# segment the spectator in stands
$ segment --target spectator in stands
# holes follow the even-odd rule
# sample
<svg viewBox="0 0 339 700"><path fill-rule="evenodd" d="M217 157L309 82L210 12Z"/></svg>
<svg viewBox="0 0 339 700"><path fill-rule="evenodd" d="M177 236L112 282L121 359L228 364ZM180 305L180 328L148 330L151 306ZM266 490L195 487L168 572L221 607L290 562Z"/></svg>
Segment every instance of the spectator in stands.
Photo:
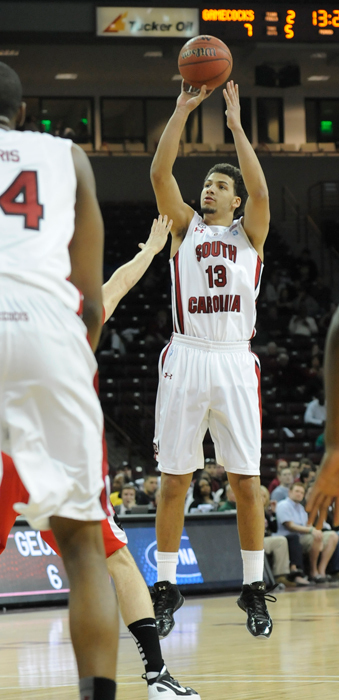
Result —
<svg viewBox="0 0 339 700"><path fill-rule="evenodd" d="M277 392L275 397L279 401L288 400L295 397L297 390L300 395L303 391L303 385L304 379L300 367L292 363L289 355L285 352L278 353L277 361L277 365L274 371L272 372Z"/></svg>
<svg viewBox="0 0 339 700"><path fill-rule="evenodd" d="M316 264L311 257L310 251L308 248L304 248L301 252L300 256L295 260L295 273L297 278L304 282L308 284L312 284L314 280L318 277L318 269Z"/></svg>
<svg viewBox="0 0 339 700"><path fill-rule="evenodd" d="M278 313L279 311L279 316L282 316L290 318L292 314L292 307L293 303L292 299L293 297L292 292L290 287L285 287L285 286L281 289L277 303Z"/></svg>
<svg viewBox="0 0 339 700"><path fill-rule="evenodd" d="M330 324L332 320L332 318L336 311L337 307L335 303L331 302L329 310L320 318L319 323L319 329L322 334L326 334Z"/></svg>
<svg viewBox="0 0 339 700"><path fill-rule="evenodd" d="M309 288L309 293L315 298L318 303L320 313L325 314L329 310L331 302L332 295L331 294L331 290L325 285L322 277L318 276L312 283Z"/></svg>
<svg viewBox="0 0 339 700"><path fill-rule="evenodd" d="M172 333L172 327L167 310L161 309L157 311L155 318L153 317L148 326L146 333L145 341L148 346L160 346L162 347L168 343Z"/></svg>
<svg viewBox="0 0 339 700"><path fill-rule="evenodd" d="M277 364L277 358L279 353L279 349L277 343L271 340L267 345L265 349L265 353L260 358L261 362L261 366L263 373L267 374L271 373L276 368Z"/></svg>
<svg viewBox="0 0 339 700"><path fill-rule="evenodd" d="M220 465L218 465L215 458L206 458L204 462L204 469L209 475L211 479L211 485L212 493L219 491L222 486L222 482L220 478L218 478L219 468ZM225 469L222 467L223 471Z"/></svg>
<svg viewBox="0 0 339 700"><path fill-rule="evenodd" d="M326 568L338 544L338 535L333 531L328 531L324 532L317 530L312 526L307 525L308 519L308 515L302 503L305 493L305 487L301 482L297 482L291 485L288 497L279 503L276 510L278 525L277 534L284 535L288 535L291 533L298 533L303 552L307 554L309 559L310 573L309 579L315 583L322 583L326 582Z"/></svg>
<svg viewBox="0 0 339 700"><path fill-rule="evenodd" d="M272 501L280 502L288 497L289 493L289 489L293 481L293 476L291 471L288 467L284 467L286 468L281 469L278 475L279 481L279 485L271 493L271 497Z"/></svg>
<svg viewBox="0 0 339 700"><path fill-rule="evenodd" d="M279 276L277 270L272 271L266 284L264 295L264 297L268 304L274 304L278 301L280 288L279 285Z"/></svg>
<svg viewBox="0 0 339 700"><path fill-rule="evenodd" d="M120 505L122 504L121 492L123 485L128 482L128 480L123 472L118 472L114 477L112 484L112 491L110 497L111 502L113 506Z"/></svg>
<svg viewBox="0 0 339 700"><path fill-rule="evenodd" d="M317 471L316 467L314 465L310 466L304 465L300 473L300 482L304 484L305 488L306 489L307 489L310 483L314 481L316 477Z"/></svg>
<svg viewBox="0 0 339 700"><path fill-rule="evenodd" d="M276 463L276 475L269 485L268 488L269 493L273 493L272 492L276 487L280 485L279 475L280 475L281 470L289 467L288 462L284 459L278 459Z"/></svg>
<svg viewBox="0 0 339 700"><path fill-rule="evenodd" d="M318 328L316 322L313 317L309 316L305 306L301 305L298 314L294 314L289 322L288 329L291 335L299 337L309 338L313 335L318 333Z"/></svg>
<svg viewBox="0 0 339 700"><path fill-rule="evenodd" d="M281 338L285 337L287 326L286 318L284 316L280 316L277 306L273 304L268 307L266 315L262 319L263 330L266 330L270 338L275 338L278 342Z"/></svg>
<svg viewBox="0 0 339 700"><path fill-rule="evenodd" d="M276 583L284 583L285 586L304 585L309 585L308 581L296 571L296 565L290 565L290 560L288 539L284 536L276 535L277 525L275 513L276 507L276 502L270 500L270 495L266 487L261 486L261 492L265 513L265 528L264 547L265 555L273 555L273 572Z"/></svg>
<svg viewBox="0 0 339 700"><path fill-rule="evenodd" d="M210 481L206 478L198 478L194 485L193 492L193 500L189 507L189 512L196 510L205 513L216 510L217 506L213 498Z"/></svg>
<svg viewBox="0 0 339 700"><path fill-rule="evenodd" d="M322 427L326 420L326 409L324 393L322 388L318 393L316 397L308 404L304 416L304 422L307 424Z"/></svg>
<svg viewBox="0 0 339 700"><path fill-rule="evenodd" d="M296 298L293 302L293 309L295 313L299 313L302 308L306 308L306 315L312 317L319 313L319 306L316 300L308 293L306 289L301 288Z"/></svg>
<svg viewBox="0 0 339 700"><path fill-rule="evenodd" d="M136 504L136 487L132 482L124 484L121 490L121 497L122 503L115 506L115 510L118 515L123 515L130 514L132 509Z"/></svg>
<svg viewBox="0 0 339 700"><path fill-rule="evenodd" d="M321 358L319 354L314 354L311 358L308 367L303 370L304 379L305 387L304 395L306 400L317 394L319 390L323 387L323 368L321 362Z"/></svg>
<svg viewBox="0 0 339 700"><path fill-rule="evenodd" d="M236 510L236 502L235 495L229 483L226 485L225 494L225 500L219 500L218 511Z"/></svg>
<svg viewBox="0 0 339 700"><path fill-rule="evenodd" d="M137 491L136 496L136 501L137 505L150 505L155 507L155 502L156 492L158 488L158 477L155 473L151 473L146 475L141 489Z"/></svg>
<svg viewBox="0 0 339 700"><path fill-rule="evenodd" d="M300 465L299 461L297 461L293 460L289 462L289 465L288 465L292 473L293 478L294 482L300 480Z"/></svg>

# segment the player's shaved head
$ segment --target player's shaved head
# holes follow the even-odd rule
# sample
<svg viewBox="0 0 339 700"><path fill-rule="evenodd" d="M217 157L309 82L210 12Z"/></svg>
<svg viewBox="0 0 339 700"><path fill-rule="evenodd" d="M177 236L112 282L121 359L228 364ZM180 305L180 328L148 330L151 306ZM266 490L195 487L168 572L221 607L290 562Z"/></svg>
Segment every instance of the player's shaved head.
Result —
<svg viewBox="0 0 339 700"><path fill-rule="evenodd" d="M19 109L22 101L22 86L18 75L11 67L0 61L0 116L4 116L11 120L15 116Z"/></svg>

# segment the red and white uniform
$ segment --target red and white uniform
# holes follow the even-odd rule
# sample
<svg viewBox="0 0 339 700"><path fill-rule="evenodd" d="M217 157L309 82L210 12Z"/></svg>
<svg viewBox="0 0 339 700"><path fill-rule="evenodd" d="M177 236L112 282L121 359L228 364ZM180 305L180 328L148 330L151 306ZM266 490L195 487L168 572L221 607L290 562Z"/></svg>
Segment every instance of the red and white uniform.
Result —
<svg viewBox="0 0 339 700"><path fill-rule="evenodd" d="M13 457L20 478L29 494L28 502L17 502L15 510L23 514L35 529L48 530L50 516L55 515L80 520L103 520L106 516L100 504L100 495L103 487L102 470L102 442L103 420L101 408L93 386L97 364L86 339L86 327L75 313L79 308L80 292L67 280L71 270L68 247L73 235L76 177L71 152L71 142L36 133L0 130L0 335L0 449Z"/></svg>
<svg viewBox="0 0 339 700"><path fill-rule="evenodd" d="M250 350L250 339L255 335L256 305L263 265L242 227L242 219L235 220L230 227L207 226L201 217L195 212L179 250L170 262L172 282L172 298L174 333L169 344L162 352L159 363L159 385L156 408L155 450L160 470L169 473L190 473L204 466L202 443L205 433L209 430L215 445L217 461L229 472L253 475L259 473L261 429L260 384L260 367L258 359Z"/></svg>
<svg viewBox="0 0 339 700"><path fill-rule="evenodd" d="M0 556L5 549L9 533L15 522L17 515L13 507L15 503L19 501L27 503L29 499L29 495L21 481L14 464L13 460L7 455L2 452L3 472L3 478L0 487ZM115 521L114 516L114 512L111 506L111 515L101 522L106 557L110 556L119 549L127 544L127 536L124 530L119 527ZM42 532L43 539L60 555L57 543L51 530Z"/></svg>

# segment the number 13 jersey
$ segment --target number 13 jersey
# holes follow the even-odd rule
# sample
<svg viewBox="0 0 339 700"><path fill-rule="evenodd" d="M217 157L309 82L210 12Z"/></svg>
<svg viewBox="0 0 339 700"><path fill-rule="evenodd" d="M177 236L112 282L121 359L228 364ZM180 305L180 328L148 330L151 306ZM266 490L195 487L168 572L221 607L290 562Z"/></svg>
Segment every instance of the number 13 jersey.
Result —
<svg viewBox="0 0 339 700"><path fill-rule="evenodd" d="M174 331L177 333L213 341L232 342L249 340L255 335L256 301L259 292L263 263L248 238L241 223L242 219L234 220L230 227L208 226L198 214L194 213L185 237L176 254L170 261L172 284L172 304Z"/></svg>
<svg viewBox="0 0 339 700"><path fill-rule="evenodd" d="M7 131L0 129L0 276L43 289L59 299L67 306L77 311L79 307L79 292L67 279L71 272L70 256L68 250L74 231L74 211L76 195L76 176L71 151L72 141L36 132Z"/></svg>

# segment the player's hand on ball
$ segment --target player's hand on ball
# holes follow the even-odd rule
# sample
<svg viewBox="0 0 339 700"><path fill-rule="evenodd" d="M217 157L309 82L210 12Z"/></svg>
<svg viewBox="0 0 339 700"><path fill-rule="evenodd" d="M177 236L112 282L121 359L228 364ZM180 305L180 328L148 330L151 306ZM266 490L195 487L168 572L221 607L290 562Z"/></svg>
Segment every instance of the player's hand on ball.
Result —
<svg viewBox="0 0 339 700"><path fill-rule="evenodd" d="M184 107L188 108L190 112L194 110L201 102L212 94L213 90L208 90L205 84L200 89L192 87L187 83L183 79L181 87L181 92L177 100L177 107Z"/></svg>
<svg viewBox="0 0 339 700"><path fill-rule="evenodd" d="M334 526L339 525L339 450L327 450L324 455L318 476L307 501L306 509L309 514L309 523L312 524L318 516L317 528L321 527L324 520L326 520L329 506L335 501L335 511Z"/></svg>
<svg viewBox="0 0 339 700"><path fill-rule="evenodd" d="M173 223L172 219L168 220L167 214L163 217L159 215L158 219L154 219L150 234L146 243L138 243L140 249L151 248L155 254L159 253L163 249L165 245L171 228Z"/></svg>
<svg viewBox="0 0 339 700"><path fill-rule="evenodd" d="M239 86L232 81L227 82L226 87L223 91L224 96L226 104L227 126L231 130L241 127L240 105L239 94Z"/></svg>

